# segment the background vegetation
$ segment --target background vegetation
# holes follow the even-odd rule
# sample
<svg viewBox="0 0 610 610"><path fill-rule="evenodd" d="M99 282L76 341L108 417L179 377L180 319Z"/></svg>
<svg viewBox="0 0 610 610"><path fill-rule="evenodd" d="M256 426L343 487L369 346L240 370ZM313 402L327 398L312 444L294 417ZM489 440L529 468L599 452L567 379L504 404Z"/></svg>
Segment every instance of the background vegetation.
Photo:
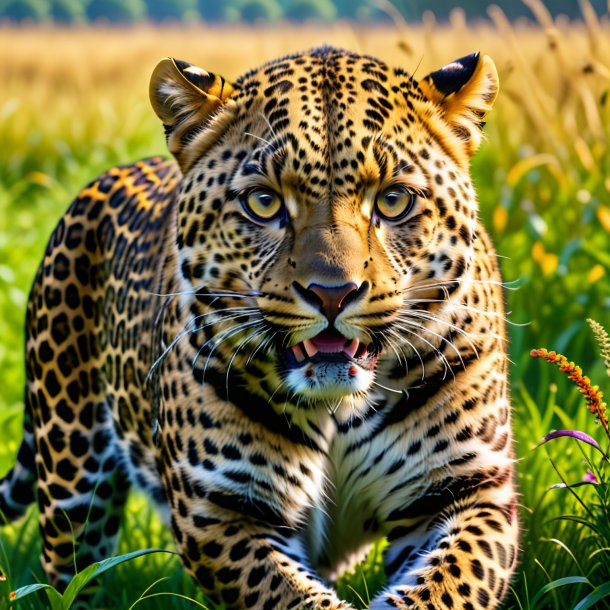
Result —
<svg viewBox="0 0 610 610"><path fill-rule="evenodd" d="M307 19L330 21L338 18L364 21L388 19L387 11L383 10L385 3L377 0L115 0L0 0L0 18L20 22L37 22L52 21L62 23L77 23L87 21L95 21L121 23L146 19L157 22L169 20L176 21L190 21L197 19L216 22L223 21L233 22L242 21L275 22L284 19L296 21ZM399 14L408 19L420 19L423 13L433 7L435 16L445 21L457 3L451 0L394 0L393 5ZM462 0L459 4L470 19L486 17L488 5L497 4L509 18L531 17L531 11L522 3L509 0ZM562 14L572 18L580 16L579 4L574 0L553 0L547 4L553 15ZM589 0L591 7L600 15L606 10L606 0Z"/></svg>
<svg viewBox="0 0 610 610"><path fill-rule="evenodd" d="M322 25L231 26L169 25L160 30L148 25L128 29L0 28L0 374L0 473L9 470L21 439L23 318L29 287L52 228L77 191L106 167L165 151L162 129L147 103L147 80L159 58L171 54L232 78L265 59L326 42L374 55L421 75L465 54L479 49L495 58L502 83L501 95L486 127L487 140L473 161L473 173L481 204L481 215L496 243L508 289L515 427L524 533L520 568L506 609L573 608L592 588L610 580L608 537L572 519L590 519L587 510L600 515L594 487L578 488L580 501L567 489L548 489L557 481L579 482L587 469L578 444L565 438L535 450L536 443L552 428L577 428L603 439L577 392L551 368L527 355L532 347L562 350L600 384L610 384L584 319L590 316L609 328L610 296L610 24L607 15L599 17L588 0L579 1L582 14L579 22L553 18L537 0L526 1L537 24L512 24L500 8L490 8L487 20L468 24L463 10L452 11L446 24L440 24L429 15L416 27L394 15L395 24L379 26L338 23ZM129 608L156 579L170 577L153 589L199 596L174 557L164 555L146 556L106 574L104 584L105 607ZM0 608L8 607L8 591L43 578L36 558L39 552L35 510L24 521L0 531L0 567L8 579L0 584ZM135 494L128 505L120 552L147 547L171 547L171 539L146 501ZM366 600L367 591L379 581L378 548L363 570L341 583L342 593L353 596L351 586ZM144 608L193 608L188 602L162 598L140 602ZM563 577L586 577L589 584L571 580L546 594L544 586ZM20 602L20 608L45 608L43 598Z"/></svg>

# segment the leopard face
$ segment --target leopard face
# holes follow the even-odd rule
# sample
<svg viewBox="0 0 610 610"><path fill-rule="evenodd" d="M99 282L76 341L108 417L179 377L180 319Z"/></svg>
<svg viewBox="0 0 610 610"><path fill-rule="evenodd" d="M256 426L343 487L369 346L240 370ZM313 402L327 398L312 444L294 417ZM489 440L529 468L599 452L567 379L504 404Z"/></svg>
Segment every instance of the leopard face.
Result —
<svg viewBox="0 0 610 610"><path fill-rule="evenodd" d="M169 129L169 144L185 172L178 205L177 239L184 305L190 308L192 328L201 328L206 339L197 345L196 361L209 361L211 352L224 354L225 365L247 371L253 365L255 378L271 390L304 399L301 406L346 398L357 407L374 387L381 366L388 368L426 352L437 343L438 331L420 332L434 313L420 311L422 302L442 300L442 293L451 295L472 263L477 206L468 175L468 156L480 137L478 122L496 94L493 66L474 57L458 70L449 69L437 79L444 87L449 74L453 107L445 108L447 93L439 90L433 78L419 85L408 74L374 59L327 48L278 60L240 78L233 86L184 62L164 67L154 79L153 104ZM200 92L208 86L216 87L215 104L204 121L182 127L176 116L189 116L193 88Z"/></svg>

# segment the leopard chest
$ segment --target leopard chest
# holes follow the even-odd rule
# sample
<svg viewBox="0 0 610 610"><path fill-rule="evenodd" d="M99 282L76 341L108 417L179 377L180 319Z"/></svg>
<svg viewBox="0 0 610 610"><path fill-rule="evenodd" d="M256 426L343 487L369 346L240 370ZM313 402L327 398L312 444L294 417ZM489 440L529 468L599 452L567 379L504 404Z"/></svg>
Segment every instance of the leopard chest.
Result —
<svg viewBox="0 0 610 610"><path fill-rule="evenodd" d="M389 533L398 514L407 507L416 506L418 500L425 496L435 481L442 479L447 470L446 457L434 454L435 442L425 441L429 423L428 416L421 421L414 417L401 422L388 424L386 413L376 413L365 420L356 420L349 425L339 426L330 448L326 465L327 487L319 502L310 513L308 540L312 562L322 570L328 578L333 579L363 557L372 543Z"/></svg>

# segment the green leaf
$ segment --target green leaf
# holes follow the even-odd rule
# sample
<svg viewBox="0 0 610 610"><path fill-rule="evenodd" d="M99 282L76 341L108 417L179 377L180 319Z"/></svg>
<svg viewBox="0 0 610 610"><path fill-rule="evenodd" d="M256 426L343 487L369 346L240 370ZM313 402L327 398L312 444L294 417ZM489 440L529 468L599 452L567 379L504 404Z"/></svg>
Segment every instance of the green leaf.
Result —
<svg viewBox="0 0 610 610"><path fill-rule="evenodd" d="M122 563L126 562L143 555L160 552L175 553L174 551L159 549L144 549L110 558L89 565L73 577L68 586L63 596L62 607L63 610L69 610L79 593L93 580L98 577L106 571Z"/></svg>
<svg viewBox="0 0 610 610"><path fill-rule="evenodd" d="M55 588L50 585L42 583L38 583L21 587L14 592L15 594L10 601L18 601L40 590L45 590L51 605L52 610L63 610L62 597L60 593Z"/></svg>
<svg viewBox="0 0 610 610"><path fill-rule="evenodd" d="M578 576L572 576L559 579L551 582L542 587L534 597L530 605L535 608L539 600L547 593L559 587L574 584L591 584L587 578Z"/></svg>
<svg viewBox="0 0 610 610"><path fill-rule="evenodd" d="M91 579L96 578L108 570L120 564L144 555L155 553L165 553L177 555L175 551L164 549L143 549L115 557L109 558L101 561L96 564L97 568L91 577Z"/></svg>
<svg viewBox="0 0 610 610"><path fill-rule="evenodd" d="M99 565L99 563L93 563L82 570L72 578L65 591L63 597L62 606L63 610L69 610L81 590L92 580L93 576Z"/></svg>
<svg viewBox="0 0 610 610"><path fill-rule="evenodd" d="M598 587L592 592L580 601L574 608L574 610L586 610L594 606L597 602L606 597L610 596L610 582L606 582Z"/></svg>

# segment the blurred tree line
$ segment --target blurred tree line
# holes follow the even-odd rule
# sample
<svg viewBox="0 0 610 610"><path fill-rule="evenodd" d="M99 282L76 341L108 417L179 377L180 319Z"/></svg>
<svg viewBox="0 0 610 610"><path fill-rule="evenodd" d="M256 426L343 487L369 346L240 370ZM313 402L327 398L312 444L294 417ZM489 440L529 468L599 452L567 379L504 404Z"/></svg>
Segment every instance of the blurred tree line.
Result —
<svg viewBox="0 0 610 610"><path fill-rule="evenodd" d="M104 21L112 23L130 23L145 19L155 22L200 20L207 21L278 21L283 19L301 21L310 19L328 21L340 18L364 21L388 19L388 13L382 6L389 4L387 0L284 0L0 0L0 20L16 21L74 23L90 21ZM523 3L512 0L463 0L459 2L444 0L390 0L396 9L408 20L419 20L424 10L432 10L440 21L446 19L453 8L461 7L469 19L485 18L489 4L496 4L502 8L509 18L531 17L531 13ZM574 0L546 0L547 8L555 15L564 14L572 18L580 17L579 3ZM606 12L606 0L590 0L598 15Z"/></svg>

